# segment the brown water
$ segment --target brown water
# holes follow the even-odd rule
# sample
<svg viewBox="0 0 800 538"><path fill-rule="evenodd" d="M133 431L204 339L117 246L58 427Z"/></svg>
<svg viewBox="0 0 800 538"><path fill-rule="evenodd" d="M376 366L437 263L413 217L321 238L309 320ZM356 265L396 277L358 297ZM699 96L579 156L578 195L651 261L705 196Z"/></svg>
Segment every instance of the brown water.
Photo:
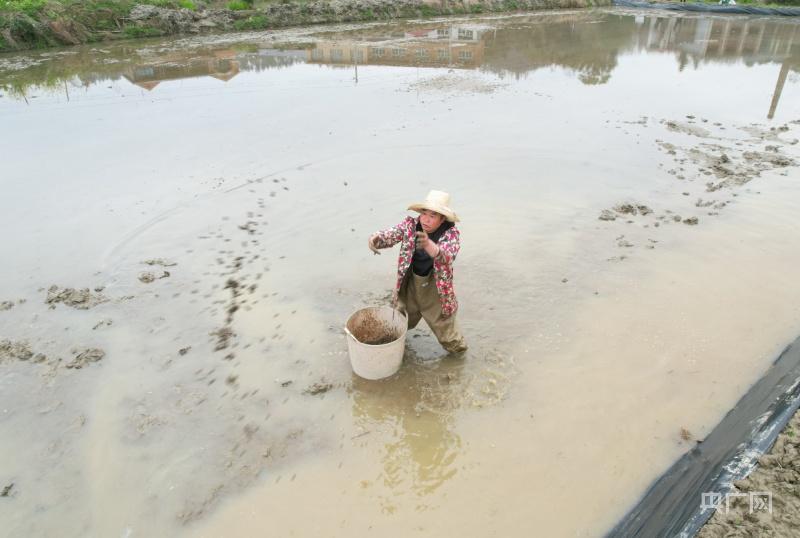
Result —
<svg viewBox="0 0 800 538"><path fill-rule="evenodd" d="M0 489L15 484L0 501L2 536L512 536L598 536L615 523L658 475L715 425L800 329L800 185L800 24L788 19L693 16L611 9L503 17L327 27L166 41L143 41L0 57L0 224L4 262L0 270L0 334L0 384ZM462 250L456 265L459 316L471 348L463 360L448 360L425 328L409 332L405 362L396 377L378 383L360 380L350 372L342 327L351 311L387 301L395 273L395 255L373 256L365 246L369 233L402 220L407 206L433 188L450 191L461 219ZM79 308L45 302L51 285L90 290L61 296ZM634 215L611 209L622 203L641 206Z"/></svg>

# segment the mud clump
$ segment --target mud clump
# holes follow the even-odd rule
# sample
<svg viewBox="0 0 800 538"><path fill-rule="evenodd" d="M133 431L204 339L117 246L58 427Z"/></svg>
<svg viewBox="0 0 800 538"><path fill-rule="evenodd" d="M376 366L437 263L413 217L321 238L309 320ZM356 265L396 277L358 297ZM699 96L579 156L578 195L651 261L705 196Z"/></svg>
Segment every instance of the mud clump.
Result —
<svg viewBox="0 0 800 538"><path fill-rule="evenodd" d="M0 497L7 497L11 496L12 489L13 489L15 484L13 482L3 487L2 491L0 491Z"/></svg>
<svg viewBox="0 0 800 538"><path fill-rule="evenodd" d="M34 353L27 342L22 341L16 342L5 339L0 341L0 362L11 360L28 361L35 363L40 363L46 361L46 355L39 353Z"/></svg>
<svg viewBox="0 0 800 538"><path fill-rule="evenodd" d="M646 205L642 204L622 203L614 207L613 210L617 213L624 215L632 215L634 216L640 214L643 216L653 213L653 210Z"/></svg>
<svg viewBox="0 0 800 538"><path fill-rule="evenodd" d="M619 204L613 208L617 213L624 214L637 215L638 211L635 205L627 203Z"/></svg>
<svg viewBox="0 0 800 538"><path fill-rule="evenodd" d="M710 132L703 128L692 125L691 124L673 121L666 121L665 124L668 130L699 137L705 138L710 136Z"/></svg>
<svg viewBox="0 0 800 538"><path fill-rule="evenodd" d="M108 298L99 293L93 293L87 288L80 289L68 288L60 288L56 285L52 285L48 290L45 302L53 309L60 303L70 307L82 310L86 310L108 301Z"/></svg>
<svg viewBox="0 0 800 538"><path fill-rule="evenodd" d="M98 348L89 348L79 353L70 363L66 364L66 368L71 369L80 369L92 363L102 360L105 356L105 352Z"/></svg>
<svg viewBox="0 0 800 538"><path fill-rule="evenodd" d="M613 207L613 210L603 209L598 217L599 220L606 221L615 221L619 215L627 215L634 216L638 215L645 216L653 213L652 209L646 205L633 203L622 203Z"/></svg>
<svg viewBox="0 0 800 538"><path fill-rule="evenodd" d="M177 263L169 261L165 259L161 258L156 258L152 259L145 260L141 263L151 266L171 267L177 265Z"/></svg>
<svg viewBox="0 0 800 538"><path fill-rule="evenodd" d="M598 217L599 220L608 221L612 221L616 220L616 215L611 210L605 209L604 210L603 209Z"/></svg>
<svg viewBox="0 0 800 538"><path fill-rule="evenodd" d="M4 301L0 302L0 311L5 311L9 310L15 306L15 303L12 301Z"/></svg>
<svg viewBox="0 0 800 538"><path fill-rule="evenodd" d="M323 382L314 383L308 387L303 391L305 394L314 395L325 393L332 389L333 385L329 383L323 381Z"/></svg>
<svg viewBox="0 0 800 538"><path fill-rule="evenodd" d="M763 163L767 163L775 167L780 168L791 166L796 164L793 160L783 155L777 154L777 148L773 152L764 152L748 151L743 153L742 156L748 161L761 164Z"/></svg>
<svg viewBox="0 0 800 538"><path fill-rule="evenodd" d="M158 279L168 278L171 274L167 271L162 271L162 274L157 276L154 272L146 271L139 274L138 279L143 283L149 284L153 282Z"/></svg>
<svg viewBox="0 0 800 538"><path fill-rule="evenodd" d="M688 217L683 220L683 223L689 225L696 225L699 223L699 219L696 217Z"/></svg>

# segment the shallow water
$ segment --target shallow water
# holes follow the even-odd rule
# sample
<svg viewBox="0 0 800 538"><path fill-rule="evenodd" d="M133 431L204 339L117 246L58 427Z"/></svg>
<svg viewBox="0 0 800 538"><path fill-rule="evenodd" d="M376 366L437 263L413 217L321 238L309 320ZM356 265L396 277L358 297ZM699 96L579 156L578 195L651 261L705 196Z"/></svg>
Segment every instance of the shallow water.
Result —
<svg viewBox="0 0 800 538"><path fill-rule="evenodd" d="M0 300L15 303L0 313L0 340L27 341L43 362L0 357L0 489L13 482L10 496L0 499L2 536L212 536L407 535L598 536L613 525L657 476L715 425L800 329L799 230L800 190L800 24L786 19L686 16L649 11L603 9L501 17L317 27L274 32L121 43L0 57L0 151L3 165L0 225L6 262L0 266ZM405 363L396 377L378 383L358 379L349 370L342 325L355 309L389 300L396 255L373 256L365 246L369 233L402 220L405 208L432 188L448 190L461 219L462 250L456 265L456 286L470 349L464 361L447 358L424 327L409 333ZM49 286L100 288L107 301L86 310L44 303ZM648 206L648 213L598 220L601 211L623 203ZM106 357L79 369L64 367L85 348L102 348Z"/></svg>

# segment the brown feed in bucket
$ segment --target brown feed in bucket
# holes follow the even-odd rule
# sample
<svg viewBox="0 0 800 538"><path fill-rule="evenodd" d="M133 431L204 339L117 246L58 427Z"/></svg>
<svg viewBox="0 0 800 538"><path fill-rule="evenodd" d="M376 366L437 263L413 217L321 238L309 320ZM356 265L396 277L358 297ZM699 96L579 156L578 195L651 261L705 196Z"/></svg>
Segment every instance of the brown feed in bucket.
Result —
<svg viewBox="0 0 800 538"><path fill-rule="evenodd" d="M367 311L356 320L355 326L350 330L354 337L360 342L369 345L380 345L389 343L398 339L400 335L396 328L389 325L375 316L373 312Z"/></svg>

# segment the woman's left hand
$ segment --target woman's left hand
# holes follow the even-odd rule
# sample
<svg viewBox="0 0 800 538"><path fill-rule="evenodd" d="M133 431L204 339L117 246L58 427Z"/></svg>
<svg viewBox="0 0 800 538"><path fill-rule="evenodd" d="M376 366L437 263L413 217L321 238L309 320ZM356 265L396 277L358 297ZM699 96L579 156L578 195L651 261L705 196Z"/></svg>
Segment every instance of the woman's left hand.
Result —
<svg viewBox="0 0 800 538"><path fill-rule="evenodd" d="M416 231L416 248L424 250L428 255L434 258L439 254L439 246L434 242L430 239L426 232L422 231Z"/></svg>
<svg viewBox="0 0 800 538"><path fill-rule="evenodd" d="M427 251L430 243L432 243L426 232L422 231L416 231L416 249L423 249Z"/></svg>

